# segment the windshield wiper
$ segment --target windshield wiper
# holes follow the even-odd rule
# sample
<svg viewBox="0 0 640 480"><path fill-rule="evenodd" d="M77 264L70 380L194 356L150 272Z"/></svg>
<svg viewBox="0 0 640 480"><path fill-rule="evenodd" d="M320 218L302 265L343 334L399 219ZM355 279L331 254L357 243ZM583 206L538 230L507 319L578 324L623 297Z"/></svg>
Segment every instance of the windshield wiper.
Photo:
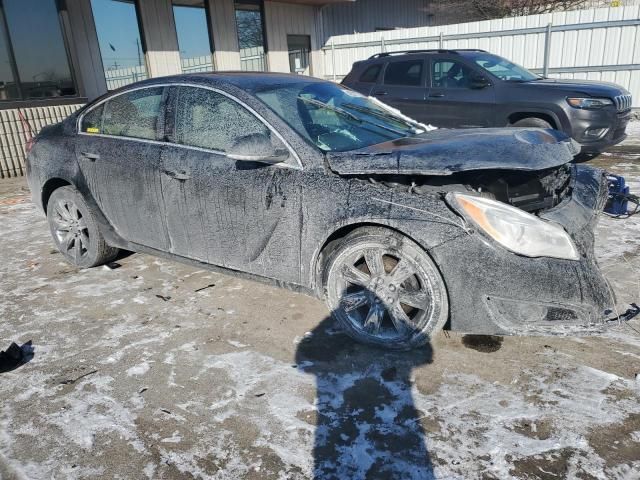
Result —
<svg viewBox="0 0 640 480"><path fill-rule="evenodd" d="M375 122L369 120L363 119L355 115L348 111L338 107L332 106L318 100L306 98L298 96L298 100L299 99L305 102L328 110L350 119L360 124L365 123L372 125L378 128L386 130L402 136L406 136L406 132L401 131L388 126L379 124Z"/></svg>
<svg viewBox="0 0 640 480"><path fill-rule="evenodd" d="M345 103L344 106L351 109L384 119L389 120L406 125L415 133L416 127L408 122L390 113L385 112L374 109L369 107L357 105L352 103Z"/></svg>

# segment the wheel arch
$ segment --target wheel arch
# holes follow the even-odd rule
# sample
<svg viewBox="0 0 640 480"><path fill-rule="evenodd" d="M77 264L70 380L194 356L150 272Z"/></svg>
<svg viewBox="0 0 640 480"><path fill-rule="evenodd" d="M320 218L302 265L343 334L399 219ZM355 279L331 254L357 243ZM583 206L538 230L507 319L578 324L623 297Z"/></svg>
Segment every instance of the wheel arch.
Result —
<svg viewBox="0 0 640 480"><path fill-rule="evenodd" d="M513 124L518 121L522 120L526 118L537 118L545 121L549 123L554 129L558 130L562 130L562 125L556 115L551 112L533 111L519 111L511 113L508 117L509 124Z"/></svg>
<svg viewBox="0 0 640 480"><path fill-rule="evenodd" d="M63 178L58 177L54 177L46 181L42 188L41 195L42 208L46 214L47 210L48 202L50 198L54 191L61 187L66 186L75 186L70 182Z"/></svg>
<svg viewBox="0 0 640 480"><path fill-rule="evenodd" d="M371 227L382 228L396 232L410 239L426 251L419 240L415 238L402 229L383 223L367 221L353 221L355 222L337 227L325 237L323 241L314 253L311 266L312 268L312 289L320 299L322 296L324 263L332 251L339 243L343 239L352 232L360 228Z"/></svg>

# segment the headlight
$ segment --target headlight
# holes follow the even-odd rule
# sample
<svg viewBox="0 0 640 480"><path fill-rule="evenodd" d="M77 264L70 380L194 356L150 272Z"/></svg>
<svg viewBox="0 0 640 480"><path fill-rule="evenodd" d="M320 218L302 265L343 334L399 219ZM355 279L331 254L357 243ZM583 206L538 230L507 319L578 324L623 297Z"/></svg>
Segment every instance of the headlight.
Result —
<svg viewBox="0 0 640 480"><path fill-rule="evenodd" d="M569 235L559 226L542 220L535 216L501 202L485 198L457 193L449 193L446 198L448 203L490 237L501 245L515 253L530 257L551 257L565 259L578 260L580 256Z"/></svg>
<svg viewBox="0 0 640 480"><path fill-rule="evenodd" d="M612 100L608 98L567 98L567 102L573 107L583 109L599 109L613 104Z"/></svg>

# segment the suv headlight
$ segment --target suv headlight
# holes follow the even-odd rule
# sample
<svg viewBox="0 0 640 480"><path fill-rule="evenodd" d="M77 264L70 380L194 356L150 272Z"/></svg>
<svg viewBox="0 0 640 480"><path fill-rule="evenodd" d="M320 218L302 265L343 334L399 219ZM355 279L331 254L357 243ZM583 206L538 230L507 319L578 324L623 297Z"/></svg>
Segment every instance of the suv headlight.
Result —
<svg viewBox="0 0 640 480"><path fill-rule="evenodd" d="M574 260L579 260L580 256L571 238L562 227L543 220L533 215L499 201L481 197L451 192L446 197L447 202L462 215L498 243L512 252L529 257L550 257Z"/></svg>
<svg viewBox="0 0 640 480"><path fill-rule="evenodd" d="M583 109L598 109L603 108L607 106L613 105L613 101L608 98L595 98L589 97L585 98L575 97L568 97L567 102L573 107Z"/></svg>

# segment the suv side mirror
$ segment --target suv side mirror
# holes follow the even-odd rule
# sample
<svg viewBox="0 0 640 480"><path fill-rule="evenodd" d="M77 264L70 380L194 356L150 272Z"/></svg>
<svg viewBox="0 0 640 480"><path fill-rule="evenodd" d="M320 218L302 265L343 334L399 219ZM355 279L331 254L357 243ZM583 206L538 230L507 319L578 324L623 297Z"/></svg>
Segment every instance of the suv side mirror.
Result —
<svg viewBox="0 0 640 480"><path fill-rule="evenodd" d="M489 81L485 76L479 74L475 74L472 78L471 77L470 88L475 89L482 89L487 87L491 85Z"/></svg>
<svg viewBox="0 0 640 480"><path fill-rule="evenodd" d="M241 137L236 140L225 156L231 159L239 161L256 162L260 163L275 164L285 162L289 156L287 149L278 149L273 146L271 140L267 134L257 133Z"/></svg>

